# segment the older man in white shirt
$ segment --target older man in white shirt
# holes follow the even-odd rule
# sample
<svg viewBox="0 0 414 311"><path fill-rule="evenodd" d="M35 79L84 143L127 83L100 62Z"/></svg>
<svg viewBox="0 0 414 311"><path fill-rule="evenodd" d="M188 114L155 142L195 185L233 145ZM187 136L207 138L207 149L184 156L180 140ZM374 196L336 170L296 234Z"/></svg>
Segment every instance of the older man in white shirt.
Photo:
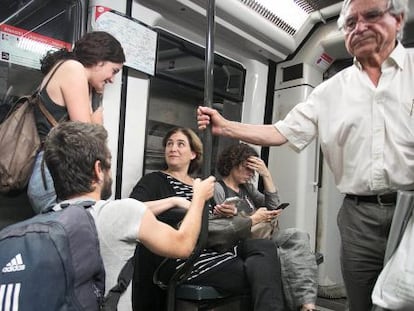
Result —
<svg viewBox="0 0 414 311"><path fill-rule="evenodd" d="M318 136L324 156L334 175L338 189L346 195L338 217L338 224L342 240L341 263L351 311L368 311L372 306L371 293L377 277L383 266L384 253L396 202L396 190L414 190L414 51L403 47L398 40L404 25L408 10L407 0L344 0L338 24L344 33L346 49L354 58L354 65L340 72L314 89L306 101L295 106L285 119L273 125L252 125L226 120L216 110L205 107L198 107L198 125L201 130L211 123L213 133L239 139L251 143L263 145L281 145L288 142L300 151Z"/></svg>

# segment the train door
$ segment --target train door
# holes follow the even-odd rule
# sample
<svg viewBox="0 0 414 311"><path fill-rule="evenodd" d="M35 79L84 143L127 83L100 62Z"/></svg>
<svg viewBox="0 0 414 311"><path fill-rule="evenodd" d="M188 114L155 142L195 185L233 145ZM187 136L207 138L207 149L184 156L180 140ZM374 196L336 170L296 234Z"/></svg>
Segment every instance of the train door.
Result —
<svg viewBox="0 0 414 311"><path fill-rule="evenodd" d="M5 114L15 100L21 96L31 94L39 84L42 78L40 71L40 59L45 52L52 49L71 48L72 44L81 34L85 26L86 7L84 1L46 0L24 0L20 1L0 0L0 116ZM24 189L20 192L0 196L0 228L31 216L33 212L28 201Z"/></svg>

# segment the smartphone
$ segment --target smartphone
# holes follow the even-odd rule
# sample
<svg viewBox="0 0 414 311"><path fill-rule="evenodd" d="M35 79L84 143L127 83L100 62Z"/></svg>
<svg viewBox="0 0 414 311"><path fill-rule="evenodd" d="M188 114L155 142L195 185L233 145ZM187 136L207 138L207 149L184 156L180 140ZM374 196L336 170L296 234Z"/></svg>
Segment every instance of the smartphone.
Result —
<svg viewBox="0 0 414 311"><path fill-rule="evenodd" d="M230 197L225 199L222 204L237 204L241 199L241 198L234 196L236 197Z"/></svg>
<svg viewBox="0 0 414 311"><path fill-rule="evenodd" d="M278 205L275 210L284 209L290 205L289 203L282 203Z"/></svg>

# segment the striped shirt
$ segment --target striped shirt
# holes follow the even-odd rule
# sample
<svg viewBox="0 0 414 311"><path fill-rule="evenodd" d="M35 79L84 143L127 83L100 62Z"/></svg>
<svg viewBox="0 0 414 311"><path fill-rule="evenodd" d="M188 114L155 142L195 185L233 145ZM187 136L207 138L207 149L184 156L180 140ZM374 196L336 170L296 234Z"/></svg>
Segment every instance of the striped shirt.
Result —
<svg viewBox="0 0 414 311"><path fill-rule="evenodd" d="M187 280L192 280L209 271L219 268L219 266L237 257L237 245L234 248L223 253L219 253L213 250L205 249L196 262ZM165 176L175 192L176 196L184 197L188 200L192 201L193 191L192 186L185 184L171 176L166 174ZM175 259L176 269L179 269L186 261L182 259Z"/></svg>

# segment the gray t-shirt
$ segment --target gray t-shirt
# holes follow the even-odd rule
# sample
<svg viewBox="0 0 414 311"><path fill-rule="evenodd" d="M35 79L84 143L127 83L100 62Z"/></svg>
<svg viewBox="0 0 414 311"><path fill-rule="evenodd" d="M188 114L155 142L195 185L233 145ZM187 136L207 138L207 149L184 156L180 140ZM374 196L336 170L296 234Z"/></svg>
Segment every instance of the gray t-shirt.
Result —
<svg viewBox="0 0 414 311"><path fill-rule="evenodd" d="M105 295L115 285L120 272L123 266L134 253L138 239L138 234L140 227L142 218L147 208L143 203L133 199L127 198L127 199L107 201L99 201L89 210L95 221L96 226L100 243L100 248L106 274L105 287ZM132 300L131 295L132 287L130 283L125 293L121 297L118 306L118 311L132 311Z"/></svg>

